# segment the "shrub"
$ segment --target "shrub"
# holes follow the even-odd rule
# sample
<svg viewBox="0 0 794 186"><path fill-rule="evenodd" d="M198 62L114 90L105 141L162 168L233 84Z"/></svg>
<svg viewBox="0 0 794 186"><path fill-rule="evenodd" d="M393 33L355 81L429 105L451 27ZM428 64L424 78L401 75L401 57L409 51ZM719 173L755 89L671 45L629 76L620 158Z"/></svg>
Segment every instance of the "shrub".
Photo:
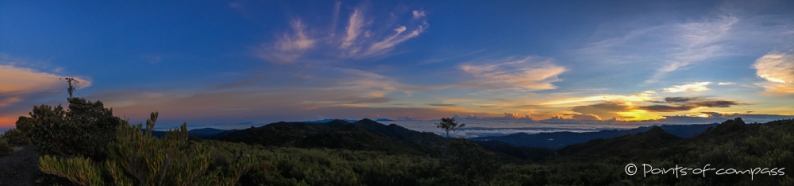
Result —
<svg viewBox="0 0 794 186"><path fill-rule="evenodd" d="M17 123L21 132L29 135L32 142L43 155L49 155L70 157L81 156L88 157L94 160L102 161L107 155L107 147L109 142L113 140L117 126L121 124L126 125L126 122L112 115L112 109L106 109L101 102L91 102L81 98L69 98L69 109L67 112L62 106L52 107L45 105L35 106L29 117L20 117Z"/></svg>
<svg viewBox="0 0 794 186"><path fill-rule="evenodd" d="M442 180L447 183L455 185L481 185L490 181L498 171L498 166L496 161L496 157L493 153L486 151L475 143L462 139L453 139L450 143L449 156L442 161L446 166L442 168L443 175Z"/></svg>
<svg viewBox="0 0 794 186"><path fill-rule="evenodd" d="M66 178L74 183L82 185L96 185L103 183L110 185L235 185L242 175L258 162L249 157L240 155L225 167L216 167L210 170L212 148L198 143L188 141L186 124L173 131L169 131L161 138L152 137L152 130L158 114L152 112L151 119L147 120L146 128L144 131L140 123L136 126L122 125L118 126L115 141L110 143L108 157L104 162L93 161L79 157L59 158L47 155L40 158L40 167L42 172Z"/></svg>
<svg viewBox="0 0 794 186"><path fill-rule="evenodd" d="M13 148L4 138L0 138L0 156L4 156L9 155L13 152Z"/></svg>
<svg viewBox="0 0 794 186"><path fill-rule="evenodd" d="M14 146L20 146L25 145L30 143L29 139L19 130L15 129L10 129L5 132L2 136L8 143Z"/></svg>
<svg viewBox="0 0 794 186"><path fill-rule="evenodd" d="M19 130L24 136L30 140L30 131L32 131L33 124L35 120L33 118L22 116L20 116L16 122L16 126L15 129Z"/></svg>

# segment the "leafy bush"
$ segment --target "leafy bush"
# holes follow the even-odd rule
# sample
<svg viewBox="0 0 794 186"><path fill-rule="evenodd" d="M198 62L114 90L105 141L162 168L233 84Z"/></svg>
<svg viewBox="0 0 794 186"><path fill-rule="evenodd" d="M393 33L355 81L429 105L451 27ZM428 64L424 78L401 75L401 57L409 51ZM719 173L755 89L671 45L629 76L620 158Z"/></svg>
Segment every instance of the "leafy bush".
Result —
<svg viewBox="0 0 794 186"><path fill-rule="evenodd" d="M20 146L25 145L30 143L29 139L19 130L15 129L11 129L9 130L8 130L3 134L1 138L3 138L10 144L14 146Z"/></svg>
<svg viewBox="0 0 794 186"><path fill-rule="evenodd" d="M3 138L0 138L0 156L4 156L9 155L13 152L13 147L9 144L7 140Z"/></svg>
<svg viewBox="0 0 794 186"><path fill-rule="evenodd" d="M239 156L225 167L219 166L210 169L212 148L200 144L189 142L186 124L175 130L167 132L163 138L152 137L152 130L157 118L158 113L152 113L151 118L147 121L145 133L140 123L136 126L123 125L117 126L116 141L109 144L109 157L102 163L81 157L59 158L47 155L40 158L40 167L42 172L63 177L77 184L84 185L229 185L235 185L238 179L249 170L251 166L257 164L257 161L247 156Z"/></svg>
<svg viewBox="0 0 794 186"><path fill-rule="evenodd" d="M29 134L32 142L42 154L68 157L83 156L91 158L93 160L102 161L107 155L107 147L109 142L113 140L117 126L122 125L126 125L126 122L112 115L112 109L106 109L101 102L91 102L81 98L69 98L69 108L68 113L62 106L52 107L45 105L34 107L33 112L30 113L30 117L21 117L17 123L21 132Z"/></svg>
<svg viewBox="0 0 794 186"><path fill-rule="evenodd" d="M442 177L445 183L456 185L481 185L490 181L497 172L499 167L496 161L496 157L493 153L485 151L477 144L464 139L455 139L450 142L450 145L449 153L442 163L446 165L442 170L444 177Z"/></svg>
<svg viewBox="0 0 794 186"><path fill-rule="evenodd" d="M33 118L22 116L20 116L16 122L16 129L21 131L25 136L29 138L30 136L30 132L34 126L35 121ZM34 105L34 111L36 107Z"/></svg>

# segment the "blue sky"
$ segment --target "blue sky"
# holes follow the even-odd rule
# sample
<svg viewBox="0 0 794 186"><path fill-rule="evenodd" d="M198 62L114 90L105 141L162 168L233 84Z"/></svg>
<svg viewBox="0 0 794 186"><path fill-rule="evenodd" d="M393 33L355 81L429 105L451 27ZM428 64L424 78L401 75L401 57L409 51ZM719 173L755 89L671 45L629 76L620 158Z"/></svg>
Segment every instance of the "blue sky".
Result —
<svg viewBox="0 0 794 186"><path fill-rule="evenodd" d="M162 122L206 125L342 118L393 118L434 119L456 115L471 118L531 118L531 123L559 119L569 122L617 122L643 120L692 119L683 121L702 122L704 118L777 116L782 118L794 116L794 11L794 1L690 1L656 2L620 1L603 2L485 1L244 1L119 2L3 1L0 7L0 127L12 126L18 116L25 115L37 104L65 104L65 82L57 77L76 77L82 80L75 95L102 101L117 115L140 122L151 112L159 110Z"/></svg>

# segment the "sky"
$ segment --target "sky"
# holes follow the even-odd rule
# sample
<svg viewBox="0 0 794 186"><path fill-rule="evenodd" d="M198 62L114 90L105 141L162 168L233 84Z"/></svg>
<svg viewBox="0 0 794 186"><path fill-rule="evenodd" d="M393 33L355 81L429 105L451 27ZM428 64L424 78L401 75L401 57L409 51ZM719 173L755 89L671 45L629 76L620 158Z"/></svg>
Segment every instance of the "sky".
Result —
<svg viewBox="0 0 794 186"><path fill-rule="evenodd" d="M160 112L160 124L173 127L186 121L189 126L248 126L280 121L299 121L335 118L385 118L402 121L423 120L435 121L443 117L454 117L473 122L540 124L620 125L627 123L708 123L738 117L760 122L794 116L794 1L357 1L141 1L119 2L91 1L81 2L8 0L0 2L0 128L12 128L19 116L27 116L35 105L67 105L66 76L79 80L74 96L101 101L117 115L134 123L144 121L151 112Z"/></svg>

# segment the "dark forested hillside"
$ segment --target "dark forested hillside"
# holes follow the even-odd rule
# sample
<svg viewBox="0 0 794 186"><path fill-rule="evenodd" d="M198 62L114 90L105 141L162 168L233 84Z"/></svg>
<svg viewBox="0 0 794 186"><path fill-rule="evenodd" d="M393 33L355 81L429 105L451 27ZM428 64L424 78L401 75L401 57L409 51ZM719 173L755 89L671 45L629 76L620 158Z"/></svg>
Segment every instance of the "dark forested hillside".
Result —
<svg viewBox="0 0 794 186"><path fill-rule="evenodd" d="M619 130L604 130L596 132L586 132L582 133L568 132L558 132L531 134L519 133L502 136L496 136L473 138L470 140L479 141L489 141L491 140L500 141L518 146L531 147L546 148L554 150L562 148L570 145L582 143L595 139L606 139L631 134L635 134L648 131L653 128L658 127L669 133L682 138L688 138L704 131L709 128L718 125L716 124L700 124L698 125L667 125L647 127L640 127L635 129Z"/></svg>
<svg viewBox="0 0 794 186"><path fill-rule="evenodd" d="M226 130L217 129L211 128L201 128L199 129L193 129L188 131L190 135L193 135L199 137L207 137L217 135L221 133L228 131Z"/></svg>
<svg viewBox="0 0 794 186"><path fill-rule="evenodd" d="M353 123L342 120L335 120L324 123L294 122L281 122L269 124L261 127L252 127L248 129L225 133L221 136L211 137L222 141L241 142L249 144L256 144L265 146L284 147L323 148L357 150L371 150L398 153L425 154L431 152L430 143L439 142L443 139L435 134L413 131L393 124L387 126L368 119L363 119Z"/></svg>
<svg viewBox="0 0 794 186"><path fill-rule="evenodd" d="M558 150L556 151L561 155L584 156L592 156L596 157L603 156L614 156L626 158L643 155L642 153L654 151L667 146L674 145L683 139L681 138L666 132L661 127L654 127L646 132L642 132L635 134L631 134L609 139L597 139L589 141L585 143L571 145Z"/></svg>
<svg viewBox="0 0 794 186"><path fill-rule="evenodd" d="M612 174L614 179L622 179L627 183L643 183L655 185L674 185L678 184L693 185L789 185L794 184L794 179L784 173L769 173L769 169L786 170L794 166L794 156L791 156L794 149L794 119L774 121L762 124L745 124L740 117L722 123L690 138L683 139L670 134L657 127L646 132L609 139L597 139L585 143L568 146L557 151L559 155L544 163L545 166L558 168L587 167L605 171L620 171ZM652 168L666 168L683 167L696 168L705 166L715 169L705 175L700 174L696 175L690 169L687 175L677 175L672 173L651 175ZM621 168L630 163L637 164L640 175L647 169L649 175L629 176ZM754 171L753 176L749 173L718 174L719 168L743 171L749 170ZM602 185L613 181L593 179L586 183ZM767 167L767 172L758 173Z"/></svg>

